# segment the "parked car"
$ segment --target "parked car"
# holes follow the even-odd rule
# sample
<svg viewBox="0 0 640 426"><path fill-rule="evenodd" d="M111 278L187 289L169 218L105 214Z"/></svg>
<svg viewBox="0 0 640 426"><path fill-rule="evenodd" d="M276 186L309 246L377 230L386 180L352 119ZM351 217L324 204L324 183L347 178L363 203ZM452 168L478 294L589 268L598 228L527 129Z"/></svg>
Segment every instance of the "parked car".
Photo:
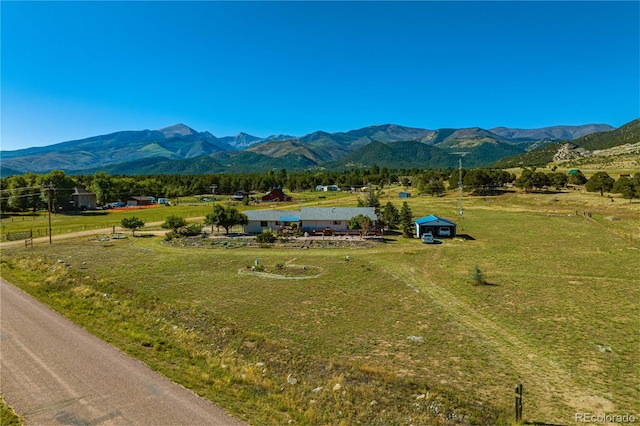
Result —
<svg viewBox="0 0 640 426"><path fill-rule="evenodd" d="M451 234L450 228L446 227L440 227L438 230L438 235L441 236L450 236Z"/></svg>
<svg viewBox="0 0 640 426"><path fill-rule="evenodd" d="M103 205L103 209L110 209L117 208L121 208L126 206L126 203L124 202L112 202L110 203L109 203L104 206Z"/></svg>
<svg viewBox="0 0 640 426"><path fill-rule="evenodd" d="M428 233L424 233L422 236L422 242L427 244L431 244L435 242L434 241L433 235L429 232Z"/></svg>

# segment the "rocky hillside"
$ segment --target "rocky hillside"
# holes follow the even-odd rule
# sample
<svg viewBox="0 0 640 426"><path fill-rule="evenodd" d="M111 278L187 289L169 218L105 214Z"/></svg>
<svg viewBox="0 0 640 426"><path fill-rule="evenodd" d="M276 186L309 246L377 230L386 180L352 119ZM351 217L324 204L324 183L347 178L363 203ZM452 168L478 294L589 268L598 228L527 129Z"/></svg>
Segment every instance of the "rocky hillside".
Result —
<svg viewBox="0 0 640 426"><path fill-rule="evenodd" d="M565 164L573 166L588 164L602 165L609 164L614 161L621 162L628 165L640 165L640 118L611 131L596 133L583 136L571 142L554 143L531 151L527 153L501 159L495 162L492 166L503 168L525 166L544 166L551 163L558 164Z"/></svg>

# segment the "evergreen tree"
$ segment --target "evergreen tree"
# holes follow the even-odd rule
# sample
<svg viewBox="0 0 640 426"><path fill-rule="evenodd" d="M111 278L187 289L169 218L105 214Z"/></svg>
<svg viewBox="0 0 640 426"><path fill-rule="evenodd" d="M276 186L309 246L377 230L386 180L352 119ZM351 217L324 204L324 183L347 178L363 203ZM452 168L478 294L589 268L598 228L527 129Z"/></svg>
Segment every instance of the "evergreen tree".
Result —
<svg viewBox="0 0 640 426"><path fill-rule="evenodd" d="M587 181L586 177L584 175L581 171L577 171L576 173L569 175L568 179L568 183L574 185L584 185Z"/></svg>
<svg viewBox="0 0 640 426"><path fill-rule="evenodd" d="M586 182L585 187L587 191L592 192L600 192L601 197L604 192L609 192L613 189L614 179L609 176L605 171L601 171L596 173Z"/></svg>
<svg viewBox="0 0 640 426"><path fill-rule="evenodd" d="M440 181L438 180L431 183L427 184L425 188L425 192L433 196L444 194L446 190L444 184Z"/></svg>
<svg viewBox="0 0 640 426"><path fill-rule="evenodd" d="M365 193L364 200L358 199L358 207L372 207L376 208L376 210L380 207L379 194L376 193L371 184Z"/></svg>
<svg viewBox="0 0 640 426"><path fill-rule="evenodd" d="M477 264L476 263L474 270L472 274L472 279L475 285L482 285L486 284L485 277L484 279L484 275L482 272L479 268Z"/></svg>
<svg viewBox="0 0 640 426"><path fill-rule="evenodd" d="M535 171L535 168L532 169L524 168L520 176L515 181L515 186L525 190L525 192L529 192L533 187L532 176Z"/></svg>
<svg viewBox="0 0 640 426"><path fill-rule="evenodd" d="M565 187L568 181L568 177L566 174L559 172L553 172L555 173L548 174L550 180L553 185L555 186L556 190L560 190L561 188Z"/></svg>
<svg viewBox="0 0 640 426"><path fill-rule="evenodd" d="M405 201L402 206L400 212L400 224L402 229L403 237L408 238L413 238L414 229L413 214L407 202Z"/></svg>
<svg viewBox="0 0 640 426"><path fill-rule="evenodd" d="M393 203L389 201L385 206L380 217L381 220L385 229L393 229L397 228L400 222L400 214L398 210Z"/></svg>
<svg viewBox="0 0 640 426"><path fill-rule="evenodd" d="M625 199L629 199L629 203L635 198L640 197L640 186L637 186L632 179L622 177L615 182L612 188L612 193L620 193Z"/></svg>

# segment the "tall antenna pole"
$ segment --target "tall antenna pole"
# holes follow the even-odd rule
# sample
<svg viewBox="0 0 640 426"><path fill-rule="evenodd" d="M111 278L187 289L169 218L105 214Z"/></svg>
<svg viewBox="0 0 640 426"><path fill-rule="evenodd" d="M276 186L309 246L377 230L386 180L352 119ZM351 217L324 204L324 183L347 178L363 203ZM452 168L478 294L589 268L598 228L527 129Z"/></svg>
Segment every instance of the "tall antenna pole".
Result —
<svg viewBox="0 0 640 426"><path fill-rule="evenodd" d="M463 207L463 188L462 165L462 158L469 152L454 152L453 155L459 155L459 174L458 178L459 196L459 216L461 220L464 214Z"/></svg>
<svg viewBox="0 0 640 426"><path fill-rule="evenodd" d="M462 154L459 158L459 177L458 181L459 191L459 213L460 219L462 218L463 214L463 203L462 205L463 189L462 168Z"/></svg>

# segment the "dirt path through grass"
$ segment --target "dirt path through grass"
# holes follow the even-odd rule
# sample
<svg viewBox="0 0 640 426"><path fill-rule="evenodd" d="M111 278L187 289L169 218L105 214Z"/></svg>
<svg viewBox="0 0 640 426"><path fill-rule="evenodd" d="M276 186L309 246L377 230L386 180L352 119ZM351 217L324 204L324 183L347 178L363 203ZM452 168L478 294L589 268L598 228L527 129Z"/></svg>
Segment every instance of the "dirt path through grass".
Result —
<svg viewBox="0 0 640 426"><path fill-rule="evenodd" d="M72 232L62 234L52 235L51 240L56 241L81 237L99 235L110 235L114 230L118 233L128 233L130 232L119 226L106 228ZM0 249L3 248L18 247L25 246L25 240L20 240L18 241L8 241L0 242ZM169 231L167 230L154 230L152 231L142 228L137 232L140 233L150 235L163 235ZM47 236L34 238L32 240L34 245L45 244L49 243L49 237ZM163 222L153 222L145 225L146 228L160 227Z"/></svg>
<svg viewBox="0 0 640 426"><path fill-rule="evenodd" d="M440 285L430 280L429 273L408 265L390 273L418 293L424 294L454 318L462 327L481 337L482 341L494 351L505 367L512 372L525 387L525 419L532 421L557 422L562 424L572 421L576 413L587 412L613 412L616 406L610 401L600 396L594 391L578 385L572 378L572 373L564 368L555 360L539 348L527 343L513 332L479 313L469 304L460 300Z"/></svg>

